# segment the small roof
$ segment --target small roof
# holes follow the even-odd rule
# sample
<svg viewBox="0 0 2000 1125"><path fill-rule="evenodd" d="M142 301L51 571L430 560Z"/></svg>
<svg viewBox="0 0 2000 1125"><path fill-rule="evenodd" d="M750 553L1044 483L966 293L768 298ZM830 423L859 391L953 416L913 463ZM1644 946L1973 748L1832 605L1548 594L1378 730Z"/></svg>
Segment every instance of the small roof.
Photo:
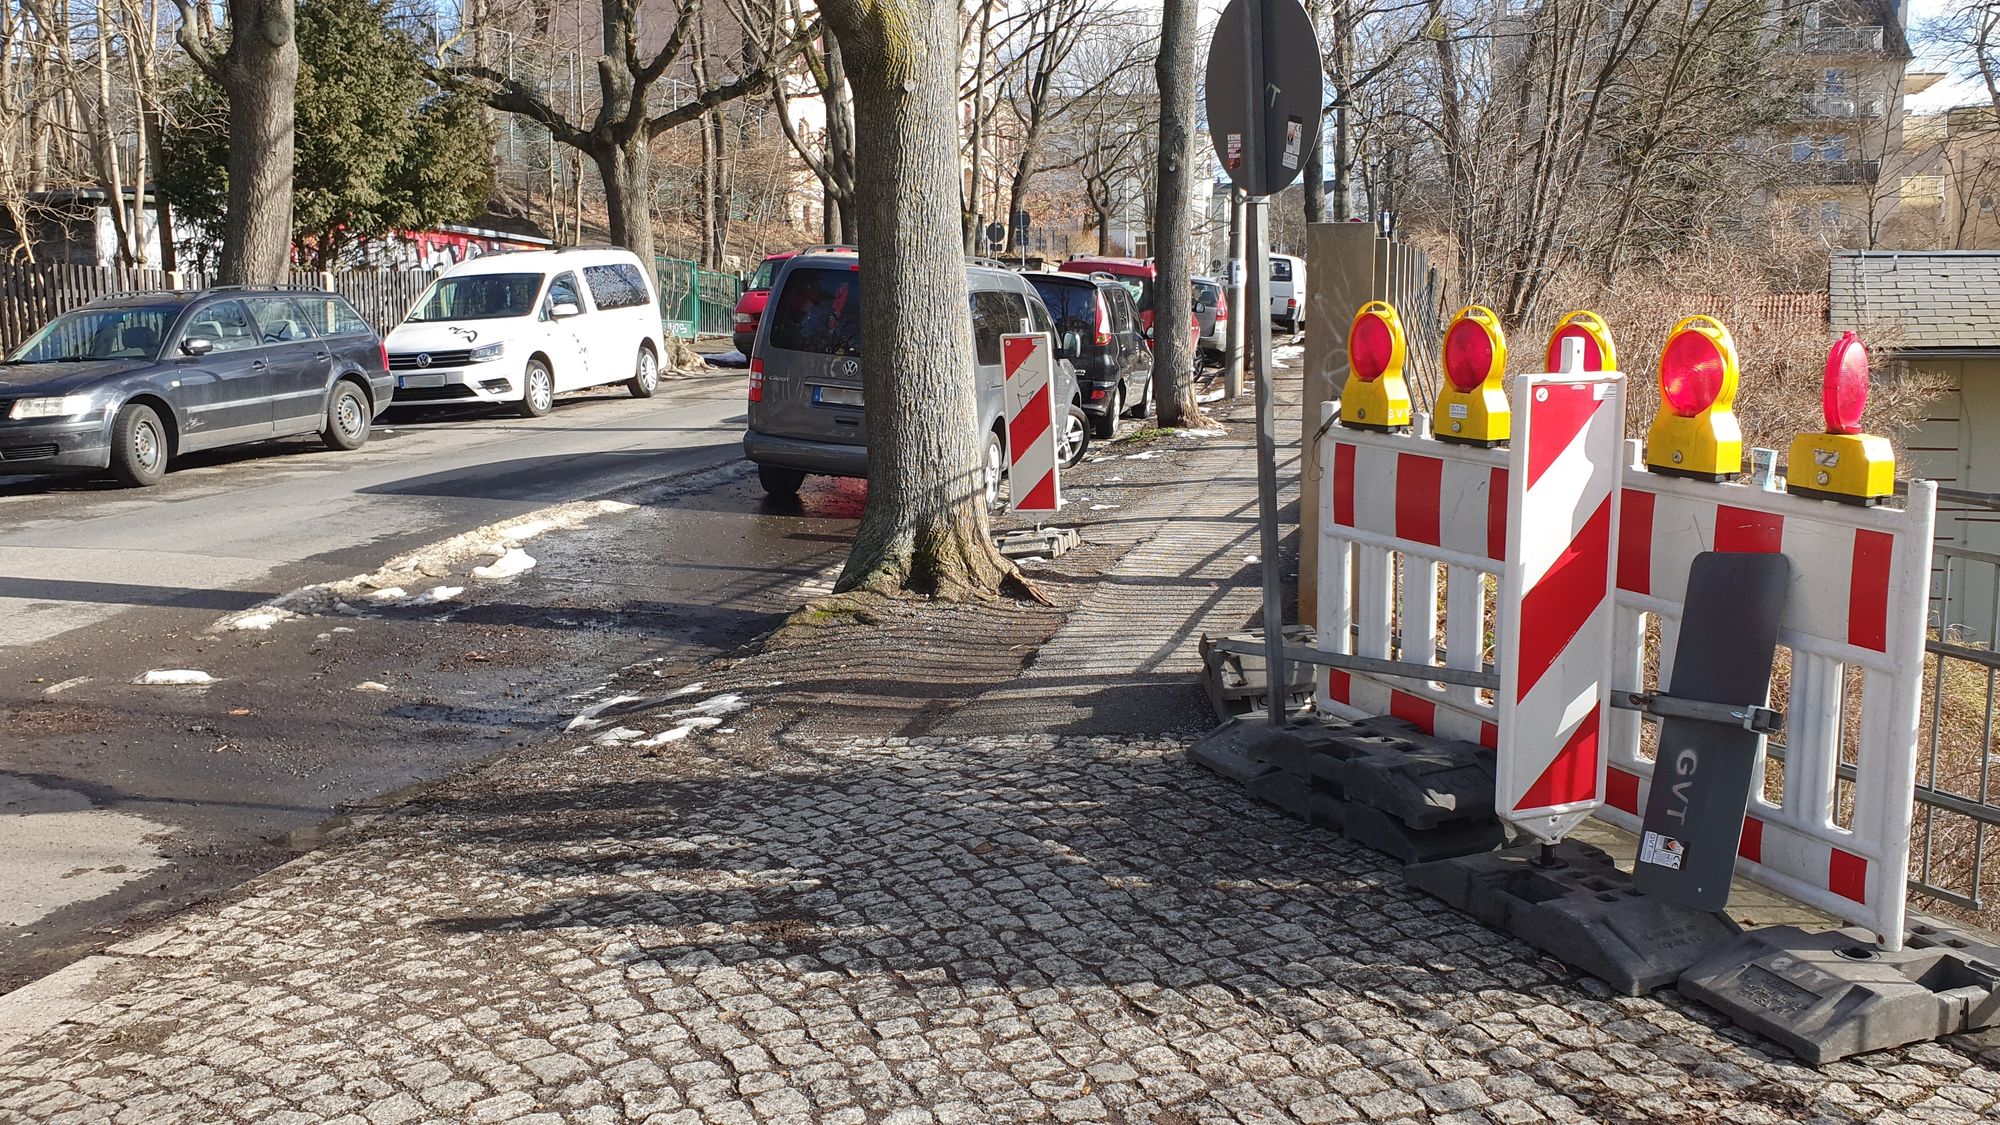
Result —
<svg viewBox="0 0 2000 1125"><path fill-rule="evenodd" d="M1904 341L1897 350L1906 353L2000 353L2000 251L1843 251L1832 254L1829 277L1829 318L1833 331L1861 327L1870 322L1894 321L1903 328Z"/></svg>

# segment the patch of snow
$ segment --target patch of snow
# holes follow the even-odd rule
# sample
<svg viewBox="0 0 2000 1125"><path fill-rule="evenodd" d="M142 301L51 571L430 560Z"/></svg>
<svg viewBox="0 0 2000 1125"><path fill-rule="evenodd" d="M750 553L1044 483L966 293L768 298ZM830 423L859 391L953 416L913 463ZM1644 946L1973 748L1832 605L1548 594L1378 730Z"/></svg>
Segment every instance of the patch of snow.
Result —
<svg viewBox="0 0 2000 1125"><path fill-rule="evenodd" d="M1100 503L1089 506L1091 511L1102 511L1117 508L1119 505L1115 503Z"/></svg>
<svg viewBox="0 0 2000 1125"><path fill-rule="evenodd" d="M536 559L517 547L509 547L490 564L474 567L471 572L472 578L491 581L510 578L526 572L536 566Z"/></svg>
<svg viewBox="0 0 2000 1125"><path fill-rule="evenodd" d="M678 689L670 694L669 698L699 693L706 689L705 681L698 681Z"/></svg>
<svg viewBox="0 0 2000 1125"><path fill-rule="evenodd" d="M1217 389L1198 395L1196 401L1203 404L1219 401L1225 397L1226 393L1226 388L1217 387Z"/></svg>
<svg viewBox="0 0 2000 1125"><path fill-rule="evenodd" d="M607 746L625 742L642 737L645 732L633 728L623 727L617 727L594 737L593 742L600 746Z"/></svg>
<svg viewBox="0 0 2000 1125"><path fill-rule="evenodd" d="M87 676L77 676L46 687L41 694L45 696L54 696L90 681L91 677Z"/></svg>
<svg viewBox="0 0 2000 1125"><path fill-rule="evenodd" d="M355 631L353 628L344 626L337 626L329 631L335 634L352 633Z"/></svg>
<svg viewBox="0 0 2000 1125"><path fill-rule="evenodd" d="M215 682L214 677L203 671L191 669L161 669L148 671L132 681L136 685L152 686L169 685L207 685Z"/></svg>
<svg viewBox="0 0 2000 1125"><path fill-rule="evenodd" d="M402 587L396 585L375 590L365 595L371 600L383 603L390 603L399 601L408 597L407 591Z"/></svg>
<svg viewBox="0 0 2000 1125"><path fill-rule="evenodd" d="M725 693L673 712L673 717L692 715L720 715L733 713L749 709L749 704L739 693Z"/></svg>
<svg viewBox="0 0 2000 1125"><path fill-rule="evenodd" d="M1261 561L1259 556L1255 555L1250 555L1245 557L1244 562L1247 564L1257 564Z"/></svg>
<svg viewBox="0 0 2000 1125"><path fill-rule="evenodd" d="M1037 564L1044 563L1048 561L1046 557L1038 555L1032 555L1016 559L1017 565Z"/></svg>
<svg viewBox="0 0 2000 1125"><path fill-rule="evenodd" d="M593 730L602 724L596 717L610 707L623 703L640 701L640 696L618 695L591 705L580 711L564 728L566 733L581 730Z"/></svg>
<svg viewBox="0 0 2000 1125"><path fill-rule="evenodd" d="M1110 484L1122 483L1124 479L1122 476L1114 476L1107 479L1105 483Z"/></svg>
<svg viewBox="0 0 2000 1125"><path fill-rule="evenodd" d="M375 681L363 681L355 686L352 690L363 692L386 692L390 690L386 685Z"/></svg>
<svg viewBox="0 0 2000 1125"><path fill-rule="evenodd" d="M1181 436L1199 438L1218 437L1227 436L1227 430L1219 428L1203 428L1201 429L1185 429L1178 431Z"/></svg>
<svg viewBox="0 0 2000 1125"><path fill-rule="evenodd" d="M654 748L687 738L696 731L713 729L720 726L723 720L712 716L694 716L683 719L674 726L632 744L640 748Z"/></svg>
<svg viewBox="0 0 2000 1125"><path fill-rule="evenodd" d="M1140 453L1126 455L1124 459L1131 460L1150 460L1159 456L1159 450L1148 450Z"/></svg>
<svg viewBox="0 0 2000 1125"><path fill-rule="evenodd" d="M226 617L214 627L219 630L236 631L267 631L277 624L298 617L296 613L273 606L263 606Z"/></svg>
<svg viewBox="0 0 2000 1125"><path fill-rule="evenodd" d="M1272 360L1277 363L1284 363L1301 358L1303 354L1303 344L1275 347L1271 354Z"/></svg>
<svg viewBox="0 0 2000 1125"><path fill-rule="evenodd" d="M414 598L409 600L408 605L417 606L436 604L453 599L464 592L465 587L439 585Z"/></svg>

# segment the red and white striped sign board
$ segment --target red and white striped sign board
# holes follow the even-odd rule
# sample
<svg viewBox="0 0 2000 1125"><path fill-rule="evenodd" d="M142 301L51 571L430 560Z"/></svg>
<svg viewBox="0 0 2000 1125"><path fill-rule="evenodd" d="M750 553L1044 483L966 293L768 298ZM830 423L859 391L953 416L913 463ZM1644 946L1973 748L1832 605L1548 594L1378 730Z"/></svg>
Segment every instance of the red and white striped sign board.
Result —
<svg viewBox="0 0 2000 1125"><path fill-rule="evenodd" d="M1619 515L1617 499L1623 444L1622 376L1615 373L1567 373L1520 377L1514 387L1515 431L1508 474L1507 543L1514 548L1500 574L1497 664L1500 675L1496 799L1502 817L1540 841L1554 844L1603 803L1614 621L1614 557Z"/></svg>
<svg viewBox="0 0 2000 1125"><path fill-rule="evenodd" d="M1053 345L1047 333L1003 334L1002 343L1010 473L1010 509L1016 512L1055 513L1059 506L1058 436L1053 396Z"/></svg>

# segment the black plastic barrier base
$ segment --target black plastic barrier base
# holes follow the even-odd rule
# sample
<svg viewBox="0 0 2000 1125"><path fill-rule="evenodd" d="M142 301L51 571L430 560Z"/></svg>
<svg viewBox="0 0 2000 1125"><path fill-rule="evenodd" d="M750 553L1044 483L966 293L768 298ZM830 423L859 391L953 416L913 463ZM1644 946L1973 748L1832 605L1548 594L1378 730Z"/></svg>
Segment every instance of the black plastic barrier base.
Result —
<svg viewBox="0 0 2000 1125"><path fill-rule="evenodd" d="M1810 933L1790 925L1752 930L1687 970L1679 980L1680 991L1728 1016L1734 1022L1780 1043L1815 1066L1854 1055L2000 1024L2000 952L1991 939L1926 922L1914 928L1901 952L1889 953L1874 947L1872 935L1855 929Z"/></svg>
<svg viewBox="0 0 2000 1125"><path fill-rule="evenodd" d="M1474 916L1485 925L1520 938L1566 964L1594 976L1622 994L1636 996L1674 983L1689 967L1736 938L1739 931L1727 918L1640 894L1602 850L1572 841L1551 848L1552 865L1545 865L1540 845L1414 864L1404 869L1407 883Z"/></svg>

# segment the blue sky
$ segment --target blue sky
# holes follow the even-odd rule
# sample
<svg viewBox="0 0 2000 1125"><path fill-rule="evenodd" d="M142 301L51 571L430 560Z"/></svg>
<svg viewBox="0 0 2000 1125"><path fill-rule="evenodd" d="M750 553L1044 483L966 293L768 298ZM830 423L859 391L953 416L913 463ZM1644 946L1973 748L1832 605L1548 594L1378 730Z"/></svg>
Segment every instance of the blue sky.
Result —
<svg viewBox="0 0 2000 1125"><path fill-rule="evenodd" d="M1954 75L1920 95L1909 100L1905 109L1918 112L1931 112L1963 104L1985 100L1984 90L1976 82ZM1945 61L1927 54L1921 43L1917 42L1917 32L1926 22L1943 14L1955 0L1910 0L1908 7L1908 20L1912 43L1918 57L1912 63L1912 69L1945 69Z"/></svg>

